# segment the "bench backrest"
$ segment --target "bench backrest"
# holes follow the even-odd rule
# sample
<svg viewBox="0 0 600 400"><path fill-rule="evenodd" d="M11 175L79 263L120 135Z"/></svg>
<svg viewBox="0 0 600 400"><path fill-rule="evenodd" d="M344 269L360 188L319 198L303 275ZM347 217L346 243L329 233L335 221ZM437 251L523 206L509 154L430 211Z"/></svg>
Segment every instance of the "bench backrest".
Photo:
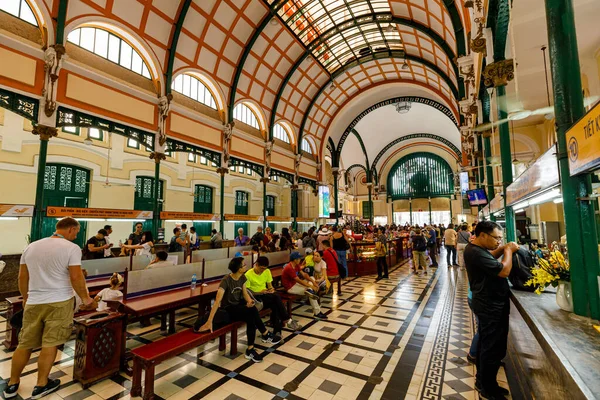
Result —
<svg viewBox="0 0 600 400"><path fill-rule="evenodd" d="M192 275L196 273L198 285L201 285L202 262L182 265L129 272L127 280L127 298L135 297L146 294L180 288L191 284Z"/></svg>
<svg viewBox="0 0 600 400"><path fill-rule="evenodd" d="M96 278L104 276L109 276L116 272L122 273L125 269L129 269L130 265L130 257L111 257L95 260L82 260L82 268L87 270L88 278ZM151 259L146 256L133 256L133 270L142 270L150 263Z"/></svg>

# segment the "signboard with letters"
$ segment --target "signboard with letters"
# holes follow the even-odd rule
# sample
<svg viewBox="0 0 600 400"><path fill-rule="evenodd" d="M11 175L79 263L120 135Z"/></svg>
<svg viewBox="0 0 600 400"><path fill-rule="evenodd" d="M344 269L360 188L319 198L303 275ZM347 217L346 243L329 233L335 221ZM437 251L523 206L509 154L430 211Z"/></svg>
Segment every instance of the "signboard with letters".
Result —
<svg viewBox="0 0 600 400"><path fill-rule="evenodd" d="M4 204L0 204L0 217L33 217L34 205L26 205Z"/></svg>
<svg viewBox="0 0 600 400"><path fill-rule="evenodd" d="M600 167L600 101L583 117L567 131L566 136L567 149L569 160L570 175L573 176Z"/></svg>
<svg viewBox="0 0 600 400"><path fill-rule="evenodd" d="M292 218L290 217L285 217L271 216L267 216L267 221L272 222L282 222L287 223L292 221Z"/></svg>
<svg viewBox="0 0 600 400"><path fill-rule="evenodd" d="M62 217L85 218L100 218L123 219L153 219L153 211L143 211L135 210L115 209L91 208L62 207L48 206L46 209L46 217Z"/></svg>
<svg viewBox="0 0 600 400"><path fill-rule="evenodd" d="M225 214L225 220L228 221L261 221L264 219L262 215L250 215L230 214Z"/></svg>
<svg viewBox="0 0 600 400"><path fill-rule="evenodd" d="M193 221L215 221L220 219L217 214L209 213L202 213L184 212L162 211L160 215L161 220L170 220Z"/></svg>
<svg viewBox="0 0 600 400"><path fill-rule="evenodd" d="M507 187L506 200L506 204L511 206L522 200L527 198L536 193L553 187L560 183L559 168L556 153L556 145L553 145L542 155L522 174L510 185Z"/></svg>

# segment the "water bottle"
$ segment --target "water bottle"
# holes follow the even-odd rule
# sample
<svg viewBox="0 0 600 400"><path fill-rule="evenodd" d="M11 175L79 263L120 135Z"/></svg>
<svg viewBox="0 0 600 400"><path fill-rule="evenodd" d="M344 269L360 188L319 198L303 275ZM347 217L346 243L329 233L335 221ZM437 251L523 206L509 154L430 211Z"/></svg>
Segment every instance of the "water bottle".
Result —
<svg viewBox="0 0 600 400"><path fill-rule="evenodd" d="M191 290L194 290L196 287L197 282L197 278L196 274L194 274L192 275L191 284Z"/></svg>

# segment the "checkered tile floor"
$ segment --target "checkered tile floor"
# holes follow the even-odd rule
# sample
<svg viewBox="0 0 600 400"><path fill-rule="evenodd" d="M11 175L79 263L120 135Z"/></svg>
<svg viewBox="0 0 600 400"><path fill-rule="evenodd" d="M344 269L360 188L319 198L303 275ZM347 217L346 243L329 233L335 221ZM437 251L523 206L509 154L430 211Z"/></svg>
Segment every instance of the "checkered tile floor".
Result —
<svg viewBox="0 0 600 400"><path fill-rule="evenodd" d="M471 313L467 304L466 272L450 270L440 261L440 269L429 269L429 276L412 273L408 262L393 269L389 278L378 282L371 276L350 279L344 282L342 296L331 295L322 299L322 311L328 315L328 320L317 321L312 318L312 309L305 304L295 304L294 317L304 328L298 332L284 331L284 342L274 346L258 342L257 349L266 354L263 363L255 364L244 359L245 331L240 329L240 352L235 358L218 351L218 342L212 342L162 363L156 369L155 392L157 399L317 399L321 400L382 399L477 399L474 387L474 367L465 361L474 329ZM69 341L59 354L51 376L62 380L61 389L47 398L71 400L128 399L131 382L129 376L122 374L102 381L85 390L72 380L74 357L74 341ZM157 319L153 325L143 328L136 323L128 327L127 347L131 349L164 337ZM29 397L35 383L37 367L35 361L40 352L35 352L22 378L17 400ZM197 313L196 309L182 309L177 314L177 331L190 327ZM0 357L0 377L6 379L10 375L11 352L5 351ZM502 370L498 379L506 386L506 378ZM0 318L0 329L6 325L4 318Z"/></svg>

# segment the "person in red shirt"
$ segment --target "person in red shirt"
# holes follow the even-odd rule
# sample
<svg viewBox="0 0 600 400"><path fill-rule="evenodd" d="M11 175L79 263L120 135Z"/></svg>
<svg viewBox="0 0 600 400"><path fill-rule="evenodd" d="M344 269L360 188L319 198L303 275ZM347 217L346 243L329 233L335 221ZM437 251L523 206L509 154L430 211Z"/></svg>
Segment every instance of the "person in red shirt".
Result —
<svg viewBox="0 0 600 400"><path fill-rule="evenodd" d="M299 252L294 251L290 255L290 262L286 264L282 272L282 283L286 291L291 294L300 295L308 295L310 303L313 309L314 317L320 319L327 319L327 316L321 312L319 304L317 300L319 298L316 294L318 290L308 278L308 275L302 271L302 257Z"/></svg>
<svg viewBox="0 0 600 400"><path fill-rule="evenodd" d="M323 248L323 252L322 259L326 262L327 268L327 274L329 280L333 279L334 280L339 278L338 259L337 253L331 248L329 239L322 242Z"/></svg>

